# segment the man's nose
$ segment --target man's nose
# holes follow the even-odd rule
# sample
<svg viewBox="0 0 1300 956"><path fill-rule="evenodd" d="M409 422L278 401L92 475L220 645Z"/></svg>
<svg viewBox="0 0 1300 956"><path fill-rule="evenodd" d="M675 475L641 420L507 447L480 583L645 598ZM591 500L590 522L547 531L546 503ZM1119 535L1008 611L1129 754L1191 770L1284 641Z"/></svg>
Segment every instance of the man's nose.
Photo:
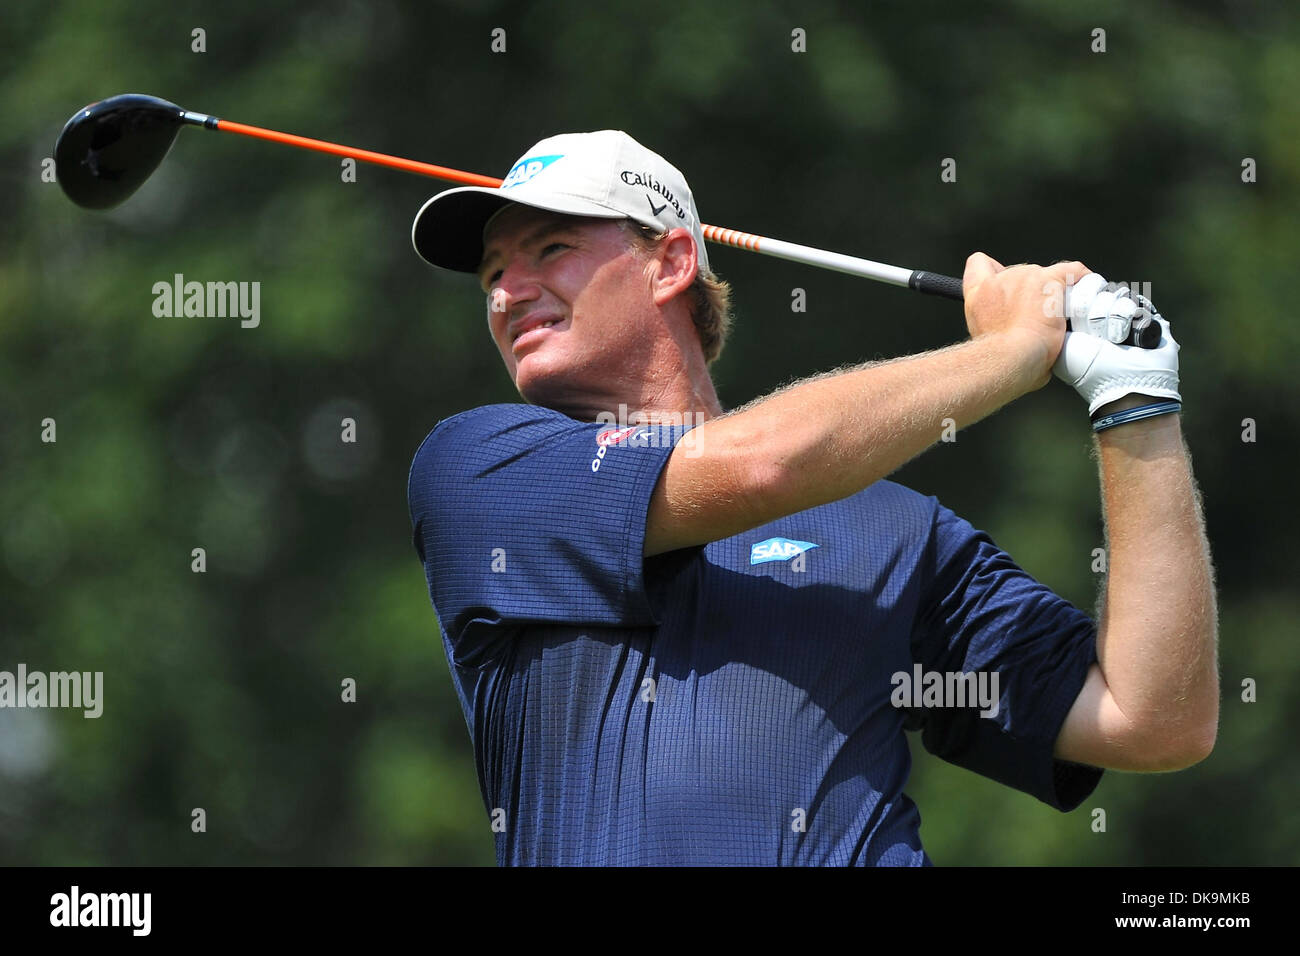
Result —
<svg viewBox="0 0 1300 956"><path fill-rule="evenodd" d="M505 267L491 290L491 312L508 319L513 310L520 305L539 298L540 290L534 274L521 264L513 262Z"/></svg>

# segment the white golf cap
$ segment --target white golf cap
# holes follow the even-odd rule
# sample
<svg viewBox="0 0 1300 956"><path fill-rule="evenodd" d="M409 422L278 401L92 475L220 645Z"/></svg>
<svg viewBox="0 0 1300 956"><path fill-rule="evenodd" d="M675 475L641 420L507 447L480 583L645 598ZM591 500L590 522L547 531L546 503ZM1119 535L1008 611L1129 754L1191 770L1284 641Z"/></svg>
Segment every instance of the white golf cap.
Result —
<svg viewBox="0 0 1300 956"><path fill-rule="evenodd" d="M711 273L696 205L686 180L679 170L621 130L556 135L536 143L512 166L500 187L456 187L440 193L427 201L414 218L411 238L416 252L432 265L468 273L476 272L484 252L483 234L490 220L512 202L563 214L613 219L627 218L665 232L680 227L689 229L695 241L700 272Z"/></svg>

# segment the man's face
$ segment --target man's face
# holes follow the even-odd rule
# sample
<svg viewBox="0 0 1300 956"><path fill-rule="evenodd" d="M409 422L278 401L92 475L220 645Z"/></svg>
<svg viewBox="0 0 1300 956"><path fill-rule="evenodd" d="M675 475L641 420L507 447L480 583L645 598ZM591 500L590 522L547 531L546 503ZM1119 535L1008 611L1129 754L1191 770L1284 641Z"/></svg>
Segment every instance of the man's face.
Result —
<svg viewBox="0 0 1300 956"><path fill-rule="evenodd" d="M508 207L492 223L485 236L485 249L478 276L488 299L489 325L493 339L520 394L531 403L560 408L605 408L603 401L634 383L645 370L649 356L644 346L653 329L647 327L647 309L652 300L645 259L636 254L620 221L567 216L517 205Z"/></svg>

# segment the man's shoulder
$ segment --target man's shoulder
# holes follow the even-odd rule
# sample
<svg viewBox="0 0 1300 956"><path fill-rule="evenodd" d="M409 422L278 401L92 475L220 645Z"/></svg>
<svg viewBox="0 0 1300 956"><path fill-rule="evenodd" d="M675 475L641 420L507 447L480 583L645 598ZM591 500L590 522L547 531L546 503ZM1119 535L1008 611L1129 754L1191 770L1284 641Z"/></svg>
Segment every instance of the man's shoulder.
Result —
<svg viewBox="0 0 1300 956"><path fill-rule="evenodd" d="M474 428L493 429L533 421L554 421L580 424L575 420L556 410L543 406L521 403L492 403L465 410L438 421L425 439L452 431Z"/></svg>
<svg viewBox="0 0 1300 956"><path fill-rule="evenodd" d="M778 520L777 527L806 528L810 520L825 533L848 535L879 551L890 547L886 542L911 542L922 547L932 541L941 523L941 512L946 511L936 498L893 481L879 480L864 489L842 498Z"/></svg>
<svg viewBox="0 0 1300 956"><path fill-rule="evenodd" d="M945 505L938 497L920 492L896 482L882 479L853 495L832 504L864 509L885 510L895 513L907 513L921 517L932 525L936 536L947 538L954 535L963 539L972 535L985 536L985 532L981 531L969 520Z"/></svg>
<svg viewBox="0 0 1300 956"><path fill-rule="evenodd" d="M434 446L449 441L460 441L480 439L525 425L539 424L579 426L583 424L558 411L542 406L520 403L496 403L465 410L438 421L426 436L417 449L414 457L417 461Z"/></svg>
<svg viewBox="0 0 1300 956"><path fill-rule="evenodd" d="M866 488L841 500L820 507L845 523L854 522L861 526L910 538L923 539L934 549L935 559L942 563L960 555L962 560L1011 559L997 545L990 534L972 521L947 506L936 495L928 495L893 481L879 480Z"/></svg>
<svg viewBox="0 0 1300 956"><path fill-rule="evenodd" d="M524 403L498 403L480 406L457 413L437 422L415 451L408 474L408 498L417 483L426 487L460 483L469 474L492 468L493 464L517 459L528 450L541 448L554 439L562 438L573 431L598 427L595 423L585 423L552 408Z"/></svg>
<svg viewBox="0 0 1300 956"><path fill-rule="evenodd" d="M937 508L942 507L935 496L924 494L897 482L881 479L852 495L831 504L848 508L869 509L885 509L902 510L932 516Z"/></svg>

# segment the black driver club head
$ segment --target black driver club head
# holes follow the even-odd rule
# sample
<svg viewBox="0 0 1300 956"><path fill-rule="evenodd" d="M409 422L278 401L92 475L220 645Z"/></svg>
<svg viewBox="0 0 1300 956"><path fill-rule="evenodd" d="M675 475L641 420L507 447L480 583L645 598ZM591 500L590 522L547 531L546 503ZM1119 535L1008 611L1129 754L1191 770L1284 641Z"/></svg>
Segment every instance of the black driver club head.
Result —
<svg viewBox="0 0 1300 956"><path fill-rule="evenodd" d="M134 193L152 173L167 154L184 122L184 110L175 104L157 97L140 94L122 94L88 105L70 118L56 141L55 150L56 176L66 195L77 205L91 209L106 209L118 205Z"/></svg>

